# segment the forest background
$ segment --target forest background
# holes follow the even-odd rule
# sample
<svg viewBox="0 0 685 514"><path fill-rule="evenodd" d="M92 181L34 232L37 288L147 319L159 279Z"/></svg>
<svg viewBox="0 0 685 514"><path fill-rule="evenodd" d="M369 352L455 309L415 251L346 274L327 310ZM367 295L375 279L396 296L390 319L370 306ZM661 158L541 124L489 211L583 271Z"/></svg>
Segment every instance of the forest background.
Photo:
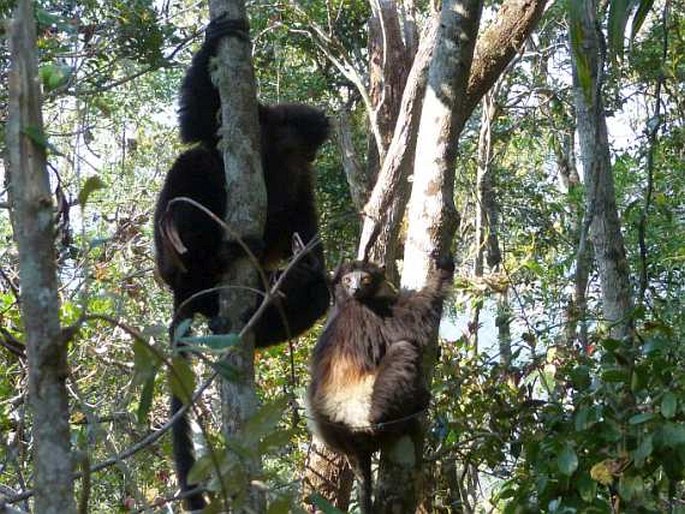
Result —
<svg viewBox="0 0 685 514"><path fill-rule="evenodd" d="M522 3L545 12L529 24L529 32L485 89L465 117L454 165L453 198L460 223L449 245L458 265L454 293L446 305L440 354L435 365L425 444L423 512L685 512L685 373L683 365L685 217L683 1ZM151 220L155 199L167 169L181 150L175 120L178 85L208 21L204 2L93 1L45 2L36 4L38 61L43 90L44 146L55 210L59 320L62 327L75 327L68 344L69 433L75 460L82 471L122 453L167 421L167 382L149 351L168 352L165 334L171 311L170 296L154 273ZM336 122L336 135L317 161L317 200L321 217L321 234L330 268L341 258L354 256L367 234L360 211L371 212L372 188L390 153L394 126L403 111L400 102L423 28L440 8L429 3L348 1L249 3L254 67L261 102L300 101L323 107ZM306 337L256 355L257 393L265 406L253 426L265 469L260 473L271 513L300 509L310 442L300 404L306 384L308 354L319 328ZM33 414L27 407L26 321L21 316L22 285L6 183L0 199L0 367L0 494L28 512L32 506L20 494L34 486ZM167 435L101 471L88 472L75 486L87 495L86 512L161 510L177 502ZM407 198L396 223L375 255L396 279L402 270L402 245L412 220L402 216ZM475 77L491 32L517 2L484 4L471 76ZM240 447L240 441L222 441L215 390L196 406L210 447ZM599 195L587 162L605 162L601 177L613 179L608 197ZM601 237L601 208L615 212L619 238ZM603 146L595 131L605 120L610 132L604 148L590 150L584 136ZM6 85L10 63L7 44L0 55L0 80ZM590 7L593 40L573 6ZM402 45L393 44L388 14L395 12ZM398 198L408 197L411 179L394 182ZM0 113L7 119L8 87L0 88ZM606 282L614 262L620 286ZM330 500L346 509L340 489ZM323 498L313 497L320 509L332 509ZM11 17L11 5L0 5L3 18ZM2 133L3 155L12 149ZM607 240L621 249L604 251Z"/></svg>

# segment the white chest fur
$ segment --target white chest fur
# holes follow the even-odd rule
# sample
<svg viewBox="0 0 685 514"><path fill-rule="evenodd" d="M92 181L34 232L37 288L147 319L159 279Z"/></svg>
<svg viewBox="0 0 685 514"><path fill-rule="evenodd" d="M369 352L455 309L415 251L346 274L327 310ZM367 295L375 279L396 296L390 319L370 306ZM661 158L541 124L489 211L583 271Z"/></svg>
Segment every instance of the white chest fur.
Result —
<svg viewBox="0 0 685 514"><path fill-rule="evenodd" d="M328 417L332 422L342 423L353 429L361 429L370 426L369 418L375 374L367 374L357 378L354 382L345 384L337 383L328 385L320 399L319 406L321 413Z"/></svg>

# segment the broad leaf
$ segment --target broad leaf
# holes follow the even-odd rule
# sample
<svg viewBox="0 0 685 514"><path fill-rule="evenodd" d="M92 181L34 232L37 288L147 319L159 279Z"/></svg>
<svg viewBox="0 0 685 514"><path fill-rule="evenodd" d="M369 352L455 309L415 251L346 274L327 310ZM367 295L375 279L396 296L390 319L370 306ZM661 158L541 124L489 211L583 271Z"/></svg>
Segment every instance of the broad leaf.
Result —
<svg viewBox="0 0 685 514"><path fill-rule="evenodd" d="M578 466L578 457L576 453L570 445L566 445L561 452L557 458L557 463L559 470L562 474L566 476L570 476L577 470Z"/></svg>

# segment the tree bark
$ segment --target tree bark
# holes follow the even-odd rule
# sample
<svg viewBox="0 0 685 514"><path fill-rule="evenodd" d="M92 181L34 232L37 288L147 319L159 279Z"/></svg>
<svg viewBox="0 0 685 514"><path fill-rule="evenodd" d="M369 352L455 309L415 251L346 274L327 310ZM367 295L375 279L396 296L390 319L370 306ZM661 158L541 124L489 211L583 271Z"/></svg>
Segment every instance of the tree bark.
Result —
<svg viewBox="0 0 685 514"><path fill-rule="evenodd" d="M507 0L500 8L494 22L478 38L467 90L462 108L462 117L468 119L476 106L485 93L492 87L516 54L537 24L547 4L547 0Z"/></svg>
<svg viewBox="0 0 685 514"><path fill-rule="evenodd" d="M443 3L438 41L429 71L428 84L421 114L414 167L414 178L408 214L410 220L405 247L405 262L412 265L405 267L402 277L402 286L412 289L420 289L427 281L431 271L431 256L444 255L448 252L456 229L457 215L454 205L454 169L458 140L466 120L461 114L473 56L482 3L476 0L452 0Z"/></svg>
<svg viewBox="0 0 685 514"><path fill-rule="evenodd" d="M220 44L217 57L220 63L212 77L220 92L222 121L220 148L223 153L228 199L240 198L240 202L231 201L225 220L234 233L225 237L232 239L261 239L266 217L266 191L262 173L254 73L251 61L251 44L241 38L229 37ZM223 431L227 439L239 435L247 420L256 412L257 402L254 381L254 338L249 332L225 357L227 364L237 372L233 380L222 380L221 385ZM220 298L220 314L230 321L233 331L240 331L253 310L256 300L254 294L244 287L232 287L223 289ZM252 458L245 455L239 456L246 469L244 486L247 500L242 507L233 512L264 512L266 508L264 494L250 485L253 478L260 473L261 465L256 447ZM251 261L246 257L234 260L222 280L223 285L255 287L258 282L257 271ZM231 19L248 19L243 0L210 0L209 9L212 20L225 13Z"/></svg>
<svg viewBox="0 0 685 514"><path fill-rule="evenodd" d="M362 259L368 254L372 261L385 265L391 279L394 274L394 263L397 251L399 229L406 207L410 191L409 177L415 156L416 136L427 79L427 72L436 42L437 19L432 19L426 28L406 83L392 139L368 202L364 208L364 222L360 241L358 258Z"/></svg>
<svg viewBox="0 0 685 514"><path fill-rule="evenodd" d="M19 251L19 264L21 284L21 307L27 335L30 404L34 414L33 420L35 491L35 511L44 514L75 512L72 477L72 459L70 448L69 412L65 383L68 374L67 353L67 341L60 328L54 243L53 207L46 165L46 156L37 65L36 32L31 0L19 0L9 30L9 43L12 65L9 75L9 108L7 130L7 144L10 178L10 191L12 220Z"/></svg>
<svg viewBox="0 0 685 514"><path fill-rule="evenodd" d="M343 512L347 512L349 506L354 477L352 470L344 456L330 449L317 436L312 436L310 447L305 468L305 476L303 482L303 492L306 497L314 493L318 493L335 507Z"/></svg>
<svg viewBox="0 0 685 514"><path fill-rule="evenodd" d="M633 304L633 294L629 279L629 271L617 208L607 131L606 120L602 99L602 81L604 65L604 57L600 43L601 34L599 30L596 15L596 4L594 0L583 0L575 5L576 15L572 17L571 34L573 62L574 91L577 116L581 159L585 176L586 194L586 207L584 224L578 252L579 256L584 255L583 244L589 232L600 277L604 317L611 326L612 337L621 338L629 336L632 328L631 315Z"/></svg>
<svg viewBox="0 0 685 514"><path fill-rule="evenodd" d="M462 100L467 87L482 7L481 0L445 0L442 7L437 43L429 70L428 83L420 119L414 168L414 178L409 207L409 224L405 250L405 263L401 286L417 290L426 284L435 264L431 259L447 255L457 226L457 216L453 201L454 169L458 139L463 127L459 114ZM416 511L421 475L423 434L409 435L382 449L376 500L376 512L412 512ZM434 362L437 346L435 340L427 352L426 361Z"/></svg>
<svg viewBox="0 0 685 514"><path fill-rule="evenodd" d="M403 36L396 0L372 0L371 4L372 14L369 19L368 30L369 74L369 95L374 112L374 119L380 135L382 153L378 154L378 146L369 143L367 165L370 177L376 177L393 135L408 74L414 54L408 55Z"/></svg>
<svg viewBox="0 0 685 514"><path fill-rule="evenodd" d="M375 177L370 175L367 168L360 163L357 157L353 143L351 123L346 111L342 109L338 116L338 121L336 129L336 135L338 147L341 153L342 164L350 191L350 195L354 206L357 211L361 212L368 198Z"/></svg>

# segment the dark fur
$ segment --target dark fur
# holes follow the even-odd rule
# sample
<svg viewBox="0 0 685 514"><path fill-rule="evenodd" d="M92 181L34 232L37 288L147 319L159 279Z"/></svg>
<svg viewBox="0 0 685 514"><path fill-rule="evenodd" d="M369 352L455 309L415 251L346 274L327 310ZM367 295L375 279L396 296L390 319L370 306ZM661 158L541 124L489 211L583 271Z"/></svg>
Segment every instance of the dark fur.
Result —
<svg viewBox="0 0 685 514"><path fill-rule="evenodd" d="M213 328L224 325L218 318L218 294L205 294L187 303L189 296L216 286L232 260L243 252L237 244L224 242L222 228L197 208L181 201L169 206L171 199L187 195L223 219L228 208L222 157L217 150L220 100L209 74L210 59L215 55L218 43L225 34L244 38L247 29L244 24L229 19L210 22L204 44L194 57L182 84L179 117L182 141L198 145L179 156L168 173L158 199L154 217L154 231L158 271L173 291L175 316L169 332L172 336L178 320L200 313L213 320ZM318 234L318 217L315 207L312 163L318 149L329 136L328 118L319 110L301 104L281 104L272 106L259 106L262 164L267 192L267 220L262 242L252 242L263 268L269 272L272 281L277 278L281 261L292 257L292 238L296 232L305 244ZM307 330L328 308L329 296L322 245L318 246L290 271L281 288L282 298L266 310L254 329L257 347L276 344ZM184 494L194 487L186 482L194 460L187 420L184 416L173 428L174 455L180 487ZM189 495L186 504L189 509L200 510L206 505L201 493ZM171 415L183 406L180 399L172 396ZM187 251L181 253L168 234L175 234Z"/></svg>
<svg viewBox="0 0 685 514"><path fill-rule="evenodd" d="M371 455L385 440L417 429L417 416L428 406L429 394L422 372L422 350L433 334L439 321L441 307L454 266L447 265L436 273L422 290L393 292L388 286L382 269L370 263L354 262L342 267L334 279L335 300L325 328L313 352L311 363L312 380L308 392L308 402L315 430L329 446L347 455L362 481L362 512L371 512ZM332 409L326 405L334 396L347 403L361 396L357 387L365 378L373 383L367 418L359 421L335 419L345 408ZM357 276L359 271L366 272L371 279L368 283L355 282L346 283L348 278Z"/></svg>

